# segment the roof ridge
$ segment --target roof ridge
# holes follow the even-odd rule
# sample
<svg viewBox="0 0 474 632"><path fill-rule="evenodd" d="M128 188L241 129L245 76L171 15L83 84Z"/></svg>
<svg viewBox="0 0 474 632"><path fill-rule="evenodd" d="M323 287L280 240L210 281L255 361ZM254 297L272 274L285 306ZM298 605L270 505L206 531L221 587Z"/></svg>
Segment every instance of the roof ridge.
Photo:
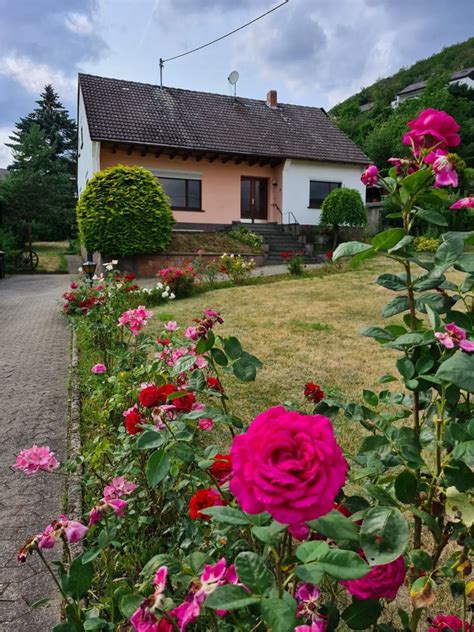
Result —
<svg viewBox="0 0 474 632"><path fill-rule="evenodd" d="M265 103L266 99L258 99L251 97L246 97L223 94L224 93L206 91L170 86L161 86L157 84L126 79L121 79L113 77L106 77L89 73L78 73L79 80L82 77L91 77L91 78L117 82L124 83L130 83L136 85L175 91L181 92L192 93L202 95L210 95L229 99L233 99L261 103ZM290 107L306 108L313 110L318 110L325 113L325 109L319 106L303 105L294 103L280 102L279 100L278 105Z"/></svg>

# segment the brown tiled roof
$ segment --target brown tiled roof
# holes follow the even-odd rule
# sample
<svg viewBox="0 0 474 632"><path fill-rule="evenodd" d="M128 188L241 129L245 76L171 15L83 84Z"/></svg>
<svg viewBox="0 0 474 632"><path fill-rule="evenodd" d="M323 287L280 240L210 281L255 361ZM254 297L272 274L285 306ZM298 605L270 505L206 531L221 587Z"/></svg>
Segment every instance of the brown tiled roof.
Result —
<svg viewBox="0 0 474 632"><path fill-rule="evenodd" d="M80 74L79 83L83 96L92 140L110 141L184 149L278 158L291 158L350 163L368 164L369 159L327 116L321 108L284 104L279 104L276 109L268 108L266 101L173 88Z"/></svg>

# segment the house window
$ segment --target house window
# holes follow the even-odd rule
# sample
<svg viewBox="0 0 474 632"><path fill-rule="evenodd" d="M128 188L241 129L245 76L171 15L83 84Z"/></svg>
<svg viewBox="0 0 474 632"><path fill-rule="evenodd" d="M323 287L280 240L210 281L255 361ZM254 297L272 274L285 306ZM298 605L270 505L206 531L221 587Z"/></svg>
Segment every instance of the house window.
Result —
<svg viewBox="0 0 474 632"><path fill-rule="evenodd" d="M176 210L201 210L201 180L180 178L157 177L166 194L170 198L172 208Z"/></svg>
<svg viewBox="0 0 474 632"><path fill-rule="evenodd" d="M321 208L322 203L329 193L335 189L340 188L342 184L341 182L334 182L318 181L310 180L309 203L309 208L314 208L318 209Z"/></svg>

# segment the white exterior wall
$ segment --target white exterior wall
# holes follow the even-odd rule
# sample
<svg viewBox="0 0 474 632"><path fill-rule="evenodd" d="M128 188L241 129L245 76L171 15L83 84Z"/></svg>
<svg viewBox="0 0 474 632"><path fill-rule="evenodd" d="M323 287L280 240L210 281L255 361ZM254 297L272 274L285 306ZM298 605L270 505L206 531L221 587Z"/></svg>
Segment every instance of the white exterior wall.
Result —
<svg viewBox="0 0 474 632"><path fill-rule="evenodd" d="M77 180L78 196L84 188L89 178L96 172L100 170L100 141L91 141L89 130L82 93L83 92L79 91L78 110L78 155Z"/></svg>
<svg viewBox="0 0 474 632"><path fill-rule="evenodd" d="M449 81L450 85L456 84L461 85L465 85L469 88L474 88L474 80L469 77L466 77L461 79L453 81Z"/></svg>
<svg viewBox="0 0 474 632"><path fill-rule="evenodd" d="M358 189L365 203L365 185L361 182L360 177L366 166L360 165L349 165L334 163L327 163L289 159L285 161L282 179L282 209L284 217L284 223L290 223L295 220L289 220L287 213L292 212L300 224L307 225L317 225L320 221L321 210L309 208L310 180L329 182L341 182L343 187Z"/></svg>

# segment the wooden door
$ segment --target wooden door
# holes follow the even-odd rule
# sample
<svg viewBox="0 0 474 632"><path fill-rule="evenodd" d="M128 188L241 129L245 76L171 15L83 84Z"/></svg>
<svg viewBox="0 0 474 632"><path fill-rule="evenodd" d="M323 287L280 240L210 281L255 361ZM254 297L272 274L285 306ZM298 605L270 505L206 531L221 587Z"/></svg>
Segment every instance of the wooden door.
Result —
<svg viewBox="0 0 474 632"><path fill-rule="evenodd" d="M243 176L241 179L241 218L255 220L267 220L267 202L268 178L256 178Z"/></svg>

